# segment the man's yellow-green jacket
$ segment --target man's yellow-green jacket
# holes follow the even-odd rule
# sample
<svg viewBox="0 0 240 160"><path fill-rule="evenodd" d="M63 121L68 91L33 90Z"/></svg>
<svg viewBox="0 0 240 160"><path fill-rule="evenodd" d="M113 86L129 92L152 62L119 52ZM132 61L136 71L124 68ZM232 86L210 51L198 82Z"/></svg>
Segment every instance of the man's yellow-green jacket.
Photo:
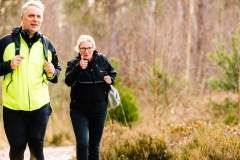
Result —
<svg viewBox="0 0 240 160"><path fill-rule="evenodd" d="M58 76L60 72L61 68L58 64L58 60L55 49L52 44L49 40L45 38L45 40L48 44L48 56L47 60L53 64L56 71L53 77L49 78L46 75L44 71L44 63L46 60L44 56L43 47L44 46L41 40L41 34L37 33L29 40L27 33L18 28L13 31L15 32L19 32L18 34L20 38L20 54L23 58L19 67L13 70L10 65L11 60L15 55L15 44L11 34L5 36L0 39L0 76L3 76L2 85L2 105L10 109L15 110L32 111L40 108L46 104L50 102L50 98L48 88L48 81L55 83L58 81Z"/></svg>

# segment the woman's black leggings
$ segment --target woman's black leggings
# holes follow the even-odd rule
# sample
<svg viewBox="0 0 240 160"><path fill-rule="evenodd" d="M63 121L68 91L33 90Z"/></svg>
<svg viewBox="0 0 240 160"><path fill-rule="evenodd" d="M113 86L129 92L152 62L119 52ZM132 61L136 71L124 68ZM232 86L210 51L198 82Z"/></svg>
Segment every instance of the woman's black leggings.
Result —
<svg viewBox="0 0 240 160"><path fill-rule="evenodd" d="M77 159L78 160L99 160L99 153L100 143L104 127L104 124L106 116L106 103L98 104L99 105L105 105L103 106L98 106L104 109L96 113L94 113L90 114L90 113L86 114L75 110L71 110L70 113L72 123L76 139Z"/></svg>

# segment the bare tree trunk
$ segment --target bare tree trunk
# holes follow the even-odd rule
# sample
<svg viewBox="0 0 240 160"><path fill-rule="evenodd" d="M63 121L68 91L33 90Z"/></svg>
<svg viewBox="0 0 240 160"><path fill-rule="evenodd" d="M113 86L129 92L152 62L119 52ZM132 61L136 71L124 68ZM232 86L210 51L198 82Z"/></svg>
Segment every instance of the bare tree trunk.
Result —
<svg viewBox="0 0 240 160"><path fill-rule="evenodd" d="M117 43L117 36L116 27L117 29L116 18L117 2L116 0L109 0L108 2L107 0L107 5L108 17L109 15L108 19L109 29L110 36L109 45L109 49L108 53L111 55L116 55Z"/></svg>
<svg viewBox="0 0 240 160"><path fill-rule="evenodd" d="M153 43L152 41L153 46L152 55L152 61L153 73L154 71L153 75L155 78L156 74L155 72L156 64L156 58L157 46L156 48L157 44L157 16L156 5L156 1L154 0L152 0L150 5L151 5L152 22L153 30L153 34L152 32L153 36L152 35L153 39ZM154 88L154 97L153 101L154 109L154 122L156 122L156 118L158 105L158 97L157 90L158 89Z"/></svg>
<svg viewBox="0 0 240 160"><path fill-rule="evenodd" d="M6 30L6 25L8 25L4 23L6 23L7 14L6 16L6 9L5 2L6 1L2 0L1 1L0 5L1 4L0 10L1 8L0 13L0 32L1 34L5 34Z"/></svg>
<svg viewBox="0 0 240 160"><path fill-rule="evenodd" d="M205 55L204 44L204 38L206 38L205 28L204 13L204 8L207 6L205 6L203 1L199 1L197 7L198 5L197 24L198 26L202 26L197 28L199 28L198 31L199 33L197 39L197 54L200 55L196 57L197 59L196 67L197 77L196 81L199 82L201 82L203 75Z"/></svg>
<svg viewBox="0 0 240 160"><path fill-rule="evenodd" d="M193 35L193 30L195 18L194 5L194 0L189 0L189 8L188 25L187 41L186 54L186 68L185 79L187 82L191 82L192 78L191 71L191 65L193 49L192 45L193 45L192 39Z"/></svg>
<svg viewBox="0 0 240 160"><path fill-rule="evenodd" d="M0 33L2 33L3 27L3 23L4 11L3 6L4 8L3 4L3 0L0 0Z"/></svg>

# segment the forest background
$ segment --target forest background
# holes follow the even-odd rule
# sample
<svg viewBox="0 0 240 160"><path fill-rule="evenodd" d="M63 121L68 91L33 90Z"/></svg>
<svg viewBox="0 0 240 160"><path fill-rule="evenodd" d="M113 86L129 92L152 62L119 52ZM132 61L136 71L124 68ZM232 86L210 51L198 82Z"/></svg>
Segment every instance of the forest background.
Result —
<svg viewBox="0 0 240 160"><path fill-rule="evenodd" d="M46 145L74 145L74 138L69 117L69 89L64 83L64 75L67 61L77 55L73 49L80 34L91 34L96 40L97 50L104 53L117 67L119 79L119 90L123 87L128 88L136 100L134 104L137 108L139 116L135 122L119 123L111 120L107 122L102 143L102 150L101 155L103 159L110 159L115 156L125 159L151 159L151 157L164 157L168 159L240 159L240 142L236 140L240 136L239 117L239 94L238 90L239 82L239 52L238 40L240 13L240 0L235 0L43 0L45 7L45 15L41 31L50 38L56 47L62 69L60 81L57 85L50 85L53 112L49 124L46 137ZM234 52L237 56L236 87L223 90L216 86L217 81L210 81L213 76L222 78L229 73L219 71L220 63L214 63L210 57L215 53L221 53L231 56ZM0 0L0 37L10 32L12 27L19 25L20 19L20 9L25 0ZM7 143L1 122L0 127L0 147L6 147ZM2 113L0 118L2 122ZM128 149L124 150L127 145Z"/></svg>

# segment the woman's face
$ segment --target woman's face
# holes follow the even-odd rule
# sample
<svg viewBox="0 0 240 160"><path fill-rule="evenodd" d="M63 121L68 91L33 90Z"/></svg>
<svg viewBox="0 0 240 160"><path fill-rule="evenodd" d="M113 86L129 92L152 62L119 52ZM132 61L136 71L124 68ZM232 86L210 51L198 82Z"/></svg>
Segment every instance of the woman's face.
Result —
<svg viewBox="0 0 240 160"><path fill-rule="evenodd" d="M91 43L89 42L84 42L80 44L79 48L81 56L82 59L86 60L91 61L93 54L93 48Z"/></svg>

